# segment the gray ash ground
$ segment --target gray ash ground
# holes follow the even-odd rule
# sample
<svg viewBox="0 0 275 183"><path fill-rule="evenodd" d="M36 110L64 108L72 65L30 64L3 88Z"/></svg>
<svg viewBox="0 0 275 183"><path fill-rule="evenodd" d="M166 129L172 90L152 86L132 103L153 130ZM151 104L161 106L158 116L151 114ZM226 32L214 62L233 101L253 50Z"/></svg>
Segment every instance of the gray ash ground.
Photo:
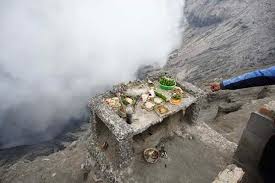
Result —
<svg viewBox="0 0 275 183"><path fill-rule="evenodd" d="M30 145L26 145L9 148L4 149L0 149L0 167L8 167L21 160L27 162L33 161L35 159L40 156L47 156L53 153L60 151L64 149L74 141L78 140L87 130L89 127L89 123L77 120L73 121L66 126L60 134L53 139L51 140L35 144Z"/></svg>

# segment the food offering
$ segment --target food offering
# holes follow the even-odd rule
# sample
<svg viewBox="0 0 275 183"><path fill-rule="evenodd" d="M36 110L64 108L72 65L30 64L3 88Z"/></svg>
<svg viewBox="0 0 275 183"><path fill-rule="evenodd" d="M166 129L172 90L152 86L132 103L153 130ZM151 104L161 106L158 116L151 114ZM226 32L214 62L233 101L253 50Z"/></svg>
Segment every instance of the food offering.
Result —
<svg viewBox="0 0 275 183"><path fill-rule="evenodd" d="M170 101L171 104L176 105L180 105L182 102L182 95L177 93L174 93L171 98Z"/></svg>
<svg viewBox="0 0 275 183"><path fill-rule="evenodd" d="M126 118L127 116L127 112L126 108L131 106L132 109L135 110L136 105L138 97L139 96L135 97L130 96L123 94L121 94L120 96L119 94L121 106L118 111L118 115L123 118Z"/></svg>
<svg viewBox="0 0 275 183"><path fill-rule="evenodd" d="M152 111L154 109L155 103L154 103L150 101L146 101L142 106L142 108L148 111Z"/></svg>
<svg viewBox="0 0 275 183"><path fill-rule="evenodd" d="M129 96L125 95L121 95L121 100L122 104L126 106L129 105L134 106L136 103L136 98Z"/></svg>
<svg viewBox="0 0 275 183"><path fill-rule="evenodd" d="M161 98L157 97L156 96L153 100L155 104L160 104L164 102L165 101Z"/></svg>
<svg viewBox="0 0 275 183"><path fill-rule="evenodd" d="M145 93L141 95L141 98L142 102L146 102L148 100L149 96L149 94L145 94Z"/></svg>
<svg viewBox="0 0 275 183"><path fill-rule="evenodd" d="M166 90L170 90L174 89L174 88L176 85L176 81L174 79L164 76L159 79L160 87L161 89Z"/></svg>
<svg viewBox="0 0 275 183"><path fill-rule="evenodd" d="M105 99L105 103L109 106L114 109L118 109L122 106L121 105L120 101L118 97L111 97L113 98L109 98Z"/></svg>
<svg viewBox="0 0 275 183"><path fill-rule="evenodd" d="M146 162L154 164L152 163L154 163L158 162L160 158L160 153L157 149L153 148L148 148L144 150L143 155Z"/></svg>
<svg viewBox="0 0 275 183"><path fill-rule="evenodd" d="M168 113L169 111L169 110L166 106L162 105L156 105L154 108L155 112L160 116L162 116Z"/></svg>
<svg viewBox="0 0 275 183"><path fill-rule="evenodd" d="M158 79L153 81L149 80L141 82L142 81L133 82L123 85L123 90L119 90L119 92L115 92L113 97L105 99L105 101L108 105L114 109L119 116L126 119L130 116L135 116L135 120L136 118L135 113L138 111L143 111L144 113L149 112L155 113L160 117L166 116L171 110L171 105L178 105L182 104L183 100L186 96L186 94L180 87L176 86L176 82L175 79L163 76ZM130 109L132 110L125 110Z"/></svg>
<svg viewBox="0 0 275 183"><path fill-rule="evenodd" d="M169 100L169 95L165 94L165 93L158 89L155 90L155 95L163 100L163 101L168 102Z"/></svg>
<svg viewBox="0 0 275 183"><path fill-rule="evenodd" d="M172 93L181 94L179 95L184 95L184 92L180 87L176 86L172 91Z"/></svg>

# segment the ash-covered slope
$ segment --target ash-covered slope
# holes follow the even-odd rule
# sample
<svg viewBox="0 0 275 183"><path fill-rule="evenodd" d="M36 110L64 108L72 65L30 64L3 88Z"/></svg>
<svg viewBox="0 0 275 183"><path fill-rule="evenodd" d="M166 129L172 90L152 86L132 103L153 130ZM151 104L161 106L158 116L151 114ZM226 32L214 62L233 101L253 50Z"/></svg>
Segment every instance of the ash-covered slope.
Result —
<svg viewBox="0 0 275 183"><path fill-rule="evenodd" d="M186 0L185 12L187 27L184 32L182 46L176 55L174 54L173 58L169 60L165 68L166 70L177 74L178 79L185 79L194 83L199 84L208 83L210 80L224 78L246 71L275 64L275 1L271 0L263 0L259 1L255 0L199 0L194 1L190 0Z"/></svg>

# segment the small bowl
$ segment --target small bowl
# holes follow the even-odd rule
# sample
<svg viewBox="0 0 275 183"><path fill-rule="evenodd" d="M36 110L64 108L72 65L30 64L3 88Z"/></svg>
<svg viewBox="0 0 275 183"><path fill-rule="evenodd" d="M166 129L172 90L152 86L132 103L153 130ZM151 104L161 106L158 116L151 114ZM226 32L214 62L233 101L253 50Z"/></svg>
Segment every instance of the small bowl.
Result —
<svg viewBox="0 0 275 183"><path fill-rule="evenodd" d="M157 149L153 148L148 148L146 149L145 149L143 154L144 156L145 161L149 163L153 163L152 164L157 162L158 160L159 162L160 157L160 153Z"/></svg>
<svg viewBox="0 0 275 183"><path fill-rule="evenodd" d="M169 86L160 84L160 88L164 90L171 90L175 88L176 84L176 81L173 86Z"/></svg>
<svg viewBox="0 0 275 183"><path fill-rule="evenodd" d="M171 99L170 102L171 104L176 105L180 105L182 103L182 99Z"/></svg>

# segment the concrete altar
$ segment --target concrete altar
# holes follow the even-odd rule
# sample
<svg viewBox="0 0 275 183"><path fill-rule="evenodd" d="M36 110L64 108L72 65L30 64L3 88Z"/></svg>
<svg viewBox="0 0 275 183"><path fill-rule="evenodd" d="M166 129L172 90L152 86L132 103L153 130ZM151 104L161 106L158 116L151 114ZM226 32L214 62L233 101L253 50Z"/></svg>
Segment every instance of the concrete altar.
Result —
<svg viewBox="0 0 275 183"><path fill-rule="evenodd" d="M186 94L181 105L173 105L169 103L165 104L169 111L168 113L162 116L159 115L153 111L147 111L141 108L139 102L133 115L133 124L127 124L125 119L120 117L114 110L104 103L104 98L108 97L117 91L117 87L112 91L93 97L90 101L89 105L91 114L90 118L91 128L91 135L88 141L88 148L91 155L96 161L102 170L116 170L128 167L130 163L131 163L135 153L140 152L143 147L148 147L148 143L146 144L145 140L140 140L140 136L144 136L145 133L148 133L153 136L157 142L150 142L150 147L157 144L161 138L167 137L172 130L171 129L177 127L172 123L181 122L181 118L186 118L191 123L195 123L198 116L200 100L203 94L202 90L187 82L176 83ZM140 143L144 143L146 145L140 145ZM154 132L158 135L152 135ZM108 172L104 173L108 175Z"/></svg>

